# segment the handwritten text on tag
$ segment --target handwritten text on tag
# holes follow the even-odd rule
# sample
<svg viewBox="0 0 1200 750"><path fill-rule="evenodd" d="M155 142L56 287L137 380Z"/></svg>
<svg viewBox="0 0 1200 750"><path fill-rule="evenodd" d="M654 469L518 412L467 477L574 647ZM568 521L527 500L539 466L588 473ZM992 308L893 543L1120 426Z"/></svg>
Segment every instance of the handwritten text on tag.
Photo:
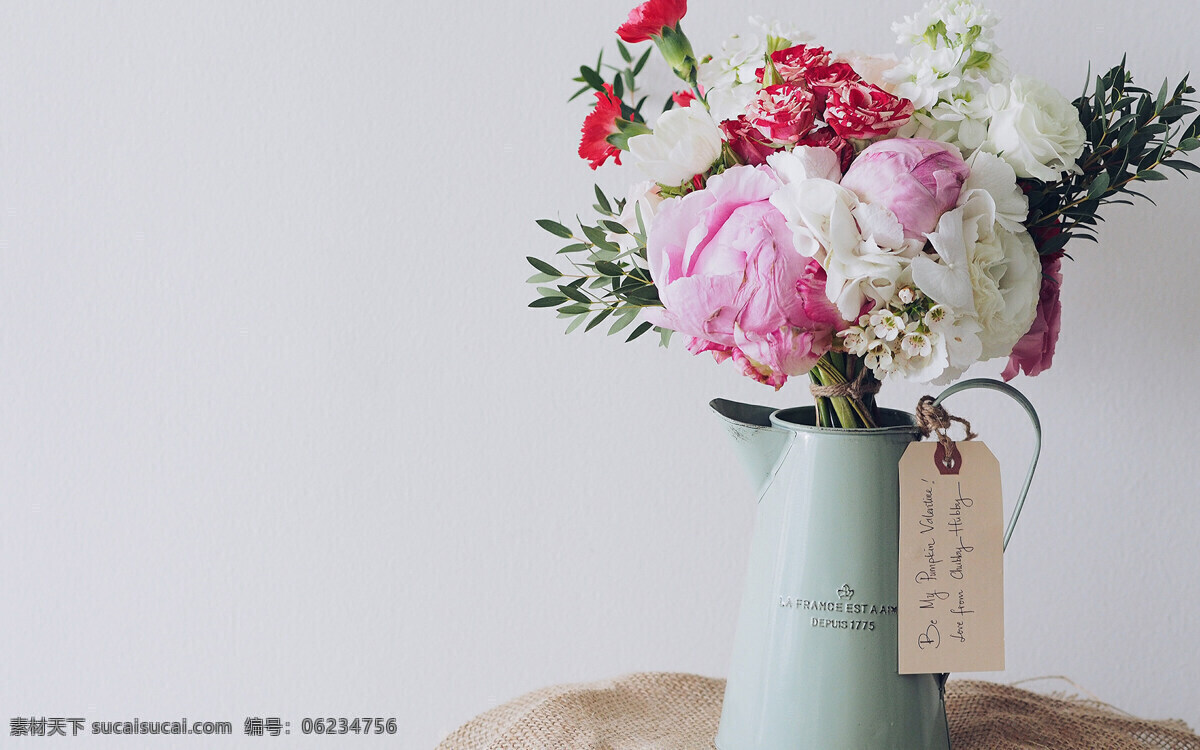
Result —
<svg viewBox="0 0 1200 750"><path fill-rule="evenodd" d="M999 464L982 441L956 442L961 464L955 473L948 473L935 462L936 442L912 443L900 461L900 532L898 629L900 674L1004 670L1002 535L1003 517Z"/></svg>

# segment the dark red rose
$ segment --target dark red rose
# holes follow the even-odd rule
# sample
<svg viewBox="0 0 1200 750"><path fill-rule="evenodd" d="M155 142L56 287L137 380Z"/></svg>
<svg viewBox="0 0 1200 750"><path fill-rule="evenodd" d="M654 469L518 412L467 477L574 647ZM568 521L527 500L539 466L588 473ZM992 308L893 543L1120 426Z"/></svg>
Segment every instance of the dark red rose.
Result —
<svg viewBox="0 0 1200 750"><path fill-rule="evenodd" d="M648 0L629 12L628 20L617 29L618 36L627 43L637 43L661 36L663 28L675 28L686 13L687 7L687 0Z"/></svg>
<svg viewBox="0 0 1200 750"><path fill-rule="evenodd" d="M618 131L617 120L621 114L621 100L614 95L611 84L605 83L603 92L596 92L597 101L592 111L586 116L582 128L582 137L578 152L580 157L590 162L593 171L603 164L610 157L614 158L615 163L620 165L620 149L608 142L607 138Z"/></svg>
<svg viewBox="0 0 1200 750"><path fill-rule="evenodd" d="M1016 344L1001 377L1006 381L1010 380L1023 370L1027 376L1036 376L1051 366L1061 327L1061 309L1060 292L1062 281L1061 269L1062 253L1056 253L1049 256L1042 256L1043 279L1035 319L1030 329Z"/></svg>
<svg viewBox="0 0 1200 750"><path fill-rule="evenodd" d="M861 81L843 83L829 90L826 101L825 120L841 137L864 139L881 136L902 125L911 117L914 108L911 101L897 97L872 84Z"/></svg>
<svg viewBox="0 0 1200 750"><path fill-rule="evenodd" d="M843 173L848 169L855 156L855 152L853 146L829 127L822 127L812 131L798 142L795 146L825 147L831 149L838 155L841 169Z"/></svg>
<svg viewBox="0 0 1200 750"><path fill-rule="evenodd" d="M781 149L767 140L757 128L743 115L734 120L723 121L719 126L726 136L730 147L742 163L755 166L765 164L767 156Z"/></svg>

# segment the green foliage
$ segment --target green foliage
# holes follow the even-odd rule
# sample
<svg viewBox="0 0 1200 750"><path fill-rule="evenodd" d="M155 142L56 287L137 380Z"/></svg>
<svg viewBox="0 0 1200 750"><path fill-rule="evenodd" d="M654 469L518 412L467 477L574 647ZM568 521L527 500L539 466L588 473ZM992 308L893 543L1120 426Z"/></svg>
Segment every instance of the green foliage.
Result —
<svg viewBox="0 0 1200 750"><path fill-rule="evenodd" d="M644 225L638 210L638 231L632 231L616 220L625 208L625 200L610 200L597 185L595 210L602 218L592 225L577 219L582 238L566 225L547 219L537 220L538 225L552 235L572 241L556 252L570 267L563 270L549 262L530 256L526 259L537 272L527 282L537 285L538 298L528 305L535 308L555 308L560 318L571 319L565 332L569 333L582 326L589 332L609 320L608 336L623 331L632 324L644 308L661 306L656 288L646 265L646 237ZM660 334L660 343L666 347L671 332L643 320L625 339L631 341L640 337L652 328ZM627 250L611 240L610 233L628 236L634 240L634 247Z"/></svg>
<svg viewBox="0 0 1200 750"><path fill-rule="evenodd" d="M1188 154L1200 148L1200 117L1185 126L1182 119L1196 112L1195 101L1187 97L1195 91L1188 83L1186 75L1173 89L1166 80L1156 94L1136 87L1126 69L1126 62L1123 58L1120 64L1095 79L1093 87L1074 102L1088 136L1084 152L1078 161L1082 173L1065 175L1061 181L1052 183L1033 182L1029 192L1030 210L1028 225L1034 232L1061 226L1061 233L1042 242L1039 251L1044 254L1060 251L1071 239L1080 238L1095 241L1100 207L1109 204L1130 204L1125 195L1150 199L1133 189L1132 183L1165 180L1167 168L1183 174L1200 171Z"/></svg>

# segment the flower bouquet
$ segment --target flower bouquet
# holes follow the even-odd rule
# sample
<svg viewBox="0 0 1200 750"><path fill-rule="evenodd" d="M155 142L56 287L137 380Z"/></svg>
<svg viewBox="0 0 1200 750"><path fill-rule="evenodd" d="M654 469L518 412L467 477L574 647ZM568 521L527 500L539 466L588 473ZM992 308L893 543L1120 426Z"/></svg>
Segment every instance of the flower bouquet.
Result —
<svg viewBox="0 0 1200 750"><path fill-rule="evenodd" d="M697 56L681 26L686 0L647 0L617 29L620 63L580 67L578 96L593 94L578 153L594 168L627 160L644 177L619 201L596 189L598 219L575 230L555 220L538 221L544 229L570 242L558 252L569 268L530 256L539 297L530 306L555 309L572 330L607 324L611 335L642 319L626 338L632 341L653 328L665 345L674 331L688 337L687 350L731 362L747 376L779 389L791 376L809 375L821 426L852 428L875 426L874 396L882 381L898 378L937 383L954 381L976 362L1007 357L1003 378L1039 374L1051 365L1059 332L1062 259L1071 240L1095 240L1101 209L1139 195L1138 184L1200 169L1188 158L1200 147L1200 129L1187 80L1152 91L1135 87L1124 62L1091 80L1073 103L1042 81L1014 73L994 42L994 15L973 0L935 0L893 27L903 48L901 58L830 52L796 30L776 22L730 38L716 55ZM632 46L650 40L683 83L653 119L637 80L653 50L635 56Z"/></svg>

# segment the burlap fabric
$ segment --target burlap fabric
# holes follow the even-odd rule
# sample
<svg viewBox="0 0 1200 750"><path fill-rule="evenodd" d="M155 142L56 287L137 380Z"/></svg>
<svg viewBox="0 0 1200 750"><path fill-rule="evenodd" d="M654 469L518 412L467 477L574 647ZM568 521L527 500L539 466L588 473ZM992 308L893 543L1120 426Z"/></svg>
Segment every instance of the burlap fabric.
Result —
<svg viewBox="0 0 1200 750"><path fill-rule="evenodd" d="M713 750L725 681L686 674L640 673L613 680L541 689L484 713L453 733L436 750ZM951 681L947 688L947 707L953 750L1200 750L1200 738L1179 721L1150 721L1129 717L1097 702L1046 696L1015 687L977 681Z"/></svg>

